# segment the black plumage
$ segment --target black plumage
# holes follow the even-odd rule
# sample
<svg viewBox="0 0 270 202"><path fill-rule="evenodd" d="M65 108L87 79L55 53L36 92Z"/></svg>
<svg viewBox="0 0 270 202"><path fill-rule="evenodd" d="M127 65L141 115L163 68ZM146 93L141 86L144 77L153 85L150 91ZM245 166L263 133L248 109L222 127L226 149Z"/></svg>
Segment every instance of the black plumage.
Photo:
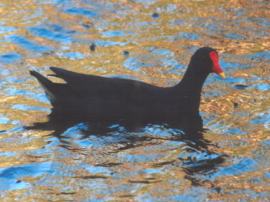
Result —
<svg viewBox="0 0 270 202"><path fill-rule="evenodd" d="M119 123L125 125L141 126L147 124L167 124L173 127L178 127L187 132L201 130L202 128L202 120L199 113L199 109L202 86L209 73L213 72L220 73L216 69L217 63L211 57L210 53L218 55L215 50L208 47L198 49L192 57L185 74L183 78L177 85L170 87L159 87L139 81L119 78L109 78L91 75L80 74L55 67L49 67L54 72L53 76L63 79L67 83L54 83L34 70L29 72L35 77L43 87L52 105L52 111L49 117L51 121L70 121L75 123L79 122L100 123L108 124L115 123Z"/></svg>

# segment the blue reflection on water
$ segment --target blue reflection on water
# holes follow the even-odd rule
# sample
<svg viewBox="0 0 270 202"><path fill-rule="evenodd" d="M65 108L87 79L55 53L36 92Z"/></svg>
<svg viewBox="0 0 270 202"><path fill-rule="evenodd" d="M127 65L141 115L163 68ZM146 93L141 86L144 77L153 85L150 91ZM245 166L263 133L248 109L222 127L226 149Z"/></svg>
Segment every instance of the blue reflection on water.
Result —
<svg viewBox="0 0 270 202"><path fill-rule="evenodd" d="M58 24L51 24L49 27L52 31L64 34L73 34L77 32L74 30L68 30L66 29L62 26Z"/></svg>
<svg viewBox="0 0 270 202"><path fill-rule="evenodd" d="M70 43L72 40L72 36L70 35L74 34L74 32L69 30L65 30L60 26L59 26L54 25L49 28L39 27L30 27L29 30L33 35L37 36L51 40L58 42L65 43Z"/></svg>
<svg viewBox="0 0 270 202"><path fill-rule="evenodd" d="M43 46L38 44L35 42L29 40L24 37L16 35L11 35L13 36L9 36L8 39L14 43L17 44L25 49L35 52L47 52L51 50L52 48L47 46Z"/></svg>
<svg viewBox="0 0 270 202"><path fill-rule="evenodd" d="M50 109L44 107L34 106L27 105L23 104L14 104L11 108L13 109L25 111L37 111L50 112Z"/></svg>
<svg viewBox="0 0 270 202"><path fill-rule="evenodd" d="M50 170L51 166L51 162L44 162L42 163L36 163L28 164L20 166L16 166L7 168L0 168L0 178L10 178L8 179L14 178L18 178L28 176L38 176L44 173L48 173Z"/></svg>
<svg viewBox="0 0 270 202"><path fill-rule="evenodd" d="M270 27L270 22L269 18L267 19L268 18L253 17L248 19L252 21L253 21L262 26L264 26L268 28Z"/></svg>
<svg viewBox="0 0 270 202"><path fill-rule="evenodd" d="M146 67L150 67L148 66L152 67L153 65L151 63L147 63L140 61L140 59L134 57L130 57L128 58L127 58L124 62L123 66L128 69L135 71L137 71L141 69L139 68Z"/></svg>
<svg viewBox="0 0 270 202"><path fill-rule="evenodd" d="M244 131L239 128L230 128L224 133L232 135L245 135L248 133Z"/></svg>
<svg viewBox="0 0 270 202"><path fill-rule="evenodd" d="M92 18L97 16L97 13L91 10L84 8L70 8L69 10L68 8L65 12L70 14L81 15L85 16L89 18Z"/></svg>
<svg viewBox="0 0 270 202"><path fill-rule="evenodd" d="M146 168L148 169L144 169L143 172L147 174L157 174L162 173L162 168Z"/></svg>
<svg viewBox="0 0 270 202"><path fill-rule="evenodd" d="M64 52L66 53L62 53L58 54L59 56L63 58L67 58L73 60L77 60L84 59L85 57L85 55L79 52Z"/></svg>
<svg viewBox="0 0 270 202"><path fill-rule="evenodd" d="M9 75L10 74L10 70L3 68L5 67L0 66L0 75L5 76ZM1 84L1 80L0 82Z"/></svg>
<svg viewBox="0 0 270 202"><path fill-rule="evenodd" d="M150 5L156 2L156 0L134 0L134 2L141 3L145 5Z"/></svg>
<svg viewBox="0 0 270 202"><path fill-rule="evenodd" d="M73 136L79 133L83 130L87 130L88 129L88 125L84 123L80 123L76 125L67 129L63 134L63 135L68 136Z"/></svg>
<svg viewBox="0 0 270 202"><path fill-rule="evenodd" d="M97 46L107 47L114 46L124 46L128 44L127 42L121 42L113 41L105 40L107 41L103 40L96 40L95 42Z"/></svg>
<svg viewBox="0 0 270 202"><path fill-rule="evenodd" d="M256 118L252 119L250 122L253 124L264 124L266 127L269 123L270 125L270 111L266 111L268 112L259 113Z"/></svg>
<svg viewBox="0 0 270 202"><path fill-rule="evenodd" d="M8 118L5 116L0 114L0 124L8 124L10 122L9 118Z"/></svg>
<svg viewBox="0 0 270 202"><path fill-rule="evenodd" d="M167 49L158 49L154 47L150 47L149 49L148 47L149 51L150 51L154 54L158 55L167 56L173 57L174 55L175 54L171 51Z"/></svg>
<svg viewBox="0 0 270 202"><path fill-rule="evenodd" d="M83 168L89 172L89 173L94 175L99 174L108 175L106 176L111 175L112 171L108 168L100 166L93 166L88 164L82 163L84 164L79 165Z"/></svg>
<svg viewBox="0 0 270 202"><path fill-rule="evenodd" d="M134 76L129 75L125 75L121 74L122 75L118 74L120 75L116 74L118 75L108 75L104 77L113 78L120 78L124 79L137 80L139 81L140 79Z"/></svg>
<svg viewBox="0 0 270 202"><path fill-rule="evenodd" d="M30 184L25 182L19 181L15 179L1 178L1 175L0 177L0 191L10 190L14 190L23 189L30 187Z"/></svg>
<svg viewBox="0 0 270 202"><path fill-rule="evenodd" d="M201 187L192 187L191 189L187 190L184 194L180 195L171 196L170 199L175 201L192 202L196 202L207 201L207 195L208 191L205 188Z"/></svg>
<svg viewBox="0 0 270 202"><path fill-rule="evenodd" d="M251 65L238 63L228 62L222 59L220 60L220 64L223 70L230 71L232 71L238 69L238 70L241 69L245 69L251 67L249 66Z"/></svg>
<svg viewBox="0 0 270 202"><path fill-rule="evenodd" d="M143 55L142 55L135 57L130 57L125 60L123 66L130 70L137 71L144 67L154 67L157 65L159 65L163 67L169 67L171 68L167 71L171 73L178 70L183 68L185 66L183 65L178 63L178 62L175 58L175 53L168 49L159 49L155 47L149 47L145 49L150 53Z"/></svg>
<svg viewBox="0 0 270 202"><path fill-rule="evenodd" d="M253 59L257 59L270 60L270 51L263 51L261 52L257 52L253 54L250 54L246 57Z"/></svg>
<svg viewBox="0 0 270 202"><path fill-rule="evenodd" d="M119 37L124 36L127 34L125 32L121 31L117 30L119 31L116 30L114 31L106 31L102 33L102 36L105 37L109 38L112 37Z"/></svg>
<svg viewBox="0 0 270 202"><path fill-rule="evenodd" d="M182 33L177 34L179 35L174 36L174 39L177 40L181 39L194 40L198 40L200 38L198 34L186 32L182 32Z"/></svg>
<svg viewBox="0 0 270 202"><path fill-rule="evenodd" d="M153 136L166 137L170 137L175 135L179 135L183 134L183 131L179 130L181 129L166 128L161 125L149 125L145 127L144 126L144 130L143 132L147 134L151 134Z"/></svg>
<svg viewBox="0 0 270 202"><path fill-rule="evenodd" d="M29 176L34 177L40 176L51 172L51 163L49 162L43 162L41 163L36 163L28 164L20 166L17 166L5 168L0 168L0 190L12 190L24 188L25 188L31 185L29 184L18 180L21 178Z"/></svg>
<svg viewBox="0 0 270 202"><path fill-rule="evenodd" d="M11 157L15 157L17 154L17 152L0 152L0 156Z"/></svg>
<svg viewBox="0 0 270 202"><path fill-rule="evenodd" d="M9 96L19 96L17 95L25 96L29 98L31 98L38 101L46 103L49 103L49 101L45 94L43 93L35 93L27 90L12 88L9 88L5 89L5 94Z"/></svg>
<svg viewBox="0 0 270 202"><path fill-rule="evenodd" d="M218 177L227 176L236 176L246 172L250 172L256 170L256 169L258 165L256 161L250 158L244 158L242 159L241 159L236 163L230 166L222 168L218 168L220 169L215 173L210 176L211 179L214 180Z"/></svg>
<svg viewBox="0 0 270 202"><path fill-rule="evenodd" d="M17 29L13 27L0 25L0 34L5 34L9 32L12 32L16 30Z"/></svg>
<svg viewBox="0 0 270 202"><path fill-rule="evenodd" d="M118 153L118 158L122 160L121 161L125 162L134 163L150 162L154 162L161 158L162 156L161 154L157 154L151 153L153 154L130 154L122 152L124 153Z"/></svg>
<svg viewBox="0 0 270 202"><path fill-rule="evenodd" d="M270 90L270 84L266 83L260 83L262 84L257 84L253 85L254 88L260 91L266 91Z"/></svg>
<svg viewBox="0 0 270 202"><path fill-rule="evenodd" d="M52 0L53 2L52 3L56 4L60 4L69 3L70 5L70 0Z"/></svg>
<svg viewBox="0 0 270 202"><path fill-rule="evenodd" d="M10 52L12 53L8 53L1 55L0 56L0 63L9 64L14 63L20 60L21 59L21 55L15 52Z"/></svg>
<svg viewBox="0 0 270 202"><path fill-rule="evenodd" d="M246 85L247 82L245 78L239 77L227 77L226 79L226 83L235 84L239 84Z"/></svg>
<svg viewBox="0 0 270 202"><path fill-rule="evenodd" d="M261 143L266 146L270 146L270 139L266 140Z"/></svg>
<svg viewBox="0 0 270 202"><path fill-rule="evenodd" d="M202 24L203 27L207 29L208 32L215 33L220 30L220 28L217 24L211 23L206 23Z"/></svg>
<svg viewBox="0 0 270 202"><path fill-rule="evenodd" d="M265 178L266 177L270 179L270 172L266 172L265 174Z"/></svg>
<svg viewBox="0 0 270 202"><path fill-rule="evenodd" d="M136 196L136 201L151 202L160 202L169 201L192 202L196 202L207 201L207 191L205 188L201 187L193 187L190 189L185 191L185 193L176 195L170 194L172 195L168 195L165 199L165 197L161 197L157 198L157 197L152 195L149 193L145 193L141 195ZM160 191L164 191L162 188ZM157 192L160 190L156 190ZM173 190L172 191L173 193Z"/></svg>
<svg viewBox="0 0 270 202"><path fill-rule="evenodd" d="M8 76L7 78L6 76L5 83L6 85L8 82L8 85L12 84L21 83L25 82L27 80L24 78L20 78L13 76Z"/></svg>
<svg viewBox="0 0 270 202"><path fill-rule="evenodd" d="M224 37L231 39L239 40L243 40L244 38L242 35L234 33L228 33L224 35L226 36Z"/></svg>
<svg viewBox="0 0 270 202"><path fill-rule="evenodd" d="M183 167L187 168L198 167L200 166L209 164L210 161L213 160L220 158L222 156L221 154L211 153L208 151L202 151L196 150L191 147L186 146L184 151L181 152L178 157L183 163Z"/></svg>

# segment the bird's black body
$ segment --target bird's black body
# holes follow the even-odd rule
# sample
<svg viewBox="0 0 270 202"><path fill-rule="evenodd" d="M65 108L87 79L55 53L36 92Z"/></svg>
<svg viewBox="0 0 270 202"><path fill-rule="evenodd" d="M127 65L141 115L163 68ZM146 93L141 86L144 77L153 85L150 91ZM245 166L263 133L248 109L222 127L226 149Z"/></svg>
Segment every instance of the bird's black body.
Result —
<svg viewBox="0 0 270 202"><path fill-rule="evenodd" d="M206 47L198 50L192 57L187 70L181 82L172 87L159 87L138 81L118 78L108 78L91 75L80 74L55 67L49 68L54 72L53 76L66 80L66 84L54 83L35 71L29 71L41 84L44 88L52 104L52 112L49 116L50 120L55 121L87 122L100 123L117 123L136 126L148 124L167 124L179 127L185 131L194 131L202 129L202 121L199 113L199 109L201 90L204 82L211 70L213 65L208 53L216 50Z"/></svg>

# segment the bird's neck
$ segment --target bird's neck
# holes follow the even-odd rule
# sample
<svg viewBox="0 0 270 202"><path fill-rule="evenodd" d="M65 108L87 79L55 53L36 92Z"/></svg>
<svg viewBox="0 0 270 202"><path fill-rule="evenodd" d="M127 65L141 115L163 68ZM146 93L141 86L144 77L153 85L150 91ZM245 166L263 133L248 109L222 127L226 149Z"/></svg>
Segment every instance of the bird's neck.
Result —
<svg viewBox="0 0 270 202"><path fill-rule="evenodd" d="M185 92L192 95L200 95L202 90L203 85L209 73L205 72L201 72L195 71L196 69L194 68L201 68L199 67L193 67L189 65L189 66L183 78L179 84L176 86L178 87Z"/></svg>

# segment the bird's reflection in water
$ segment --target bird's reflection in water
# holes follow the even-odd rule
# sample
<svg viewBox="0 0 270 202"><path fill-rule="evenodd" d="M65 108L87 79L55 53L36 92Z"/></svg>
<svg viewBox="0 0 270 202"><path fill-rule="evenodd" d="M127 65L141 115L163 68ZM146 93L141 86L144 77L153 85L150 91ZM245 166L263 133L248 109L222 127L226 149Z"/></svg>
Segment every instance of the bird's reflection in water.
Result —
<svg viewBox="0 0 270 202"><path fill-rule="evenodd" d="M186 174L185 178L191 181L193 186L199 186L206 185L216 189L218 192L219 188L215 186L211 179L211 175L216 172L217 172L223 162L224 162L227 155L216 152L215 153L215 149L219 146L213 144L209 141L205 139L203 133L198 133L194 136L190 136L180 141L187 143L186 147L179 156L179 160L181 161L181 166Z"/></svg>
<svg viewBox="0 0 270 202"><path fill-rule="evenodd" d="M99 122L99 123L76 123L73 121L57 123L50 121L46 123L37 124L32 127L28 127L28 129L54 130L51 135L58 138L61 143L60 145L65 148L76 152L80 150L80 146L75 148L74 143L75 140L83 141L93 139L91 138L99 139L106 138L108 139L107 143L115 146L113 150L107 153L117 153L137 147L150 147L154 145L160 144L165 141L172 142L176 142L181 146L178 157L177 159L159 162L152 164L153 168L157 168L168 165L179 167L185 172L185 179L189 180L193 186L207 186L219 190L210 179L211 174L215 173L225 160L226 155L220 154L214 151L218 146L212 143L203 136L205 132L201 131L185 133L178 128L172 128L166 124L159 124L137 125L135 126L127 122L120 124L113 124ZM111 166L110 162L101 164L99 165L109 167ZM112 166L115 166L122 163L114 162ZM152 180L148 181L144 183L150 183L155 182ZM87 152L87 149L83 148L82 150Z"/></svg>

